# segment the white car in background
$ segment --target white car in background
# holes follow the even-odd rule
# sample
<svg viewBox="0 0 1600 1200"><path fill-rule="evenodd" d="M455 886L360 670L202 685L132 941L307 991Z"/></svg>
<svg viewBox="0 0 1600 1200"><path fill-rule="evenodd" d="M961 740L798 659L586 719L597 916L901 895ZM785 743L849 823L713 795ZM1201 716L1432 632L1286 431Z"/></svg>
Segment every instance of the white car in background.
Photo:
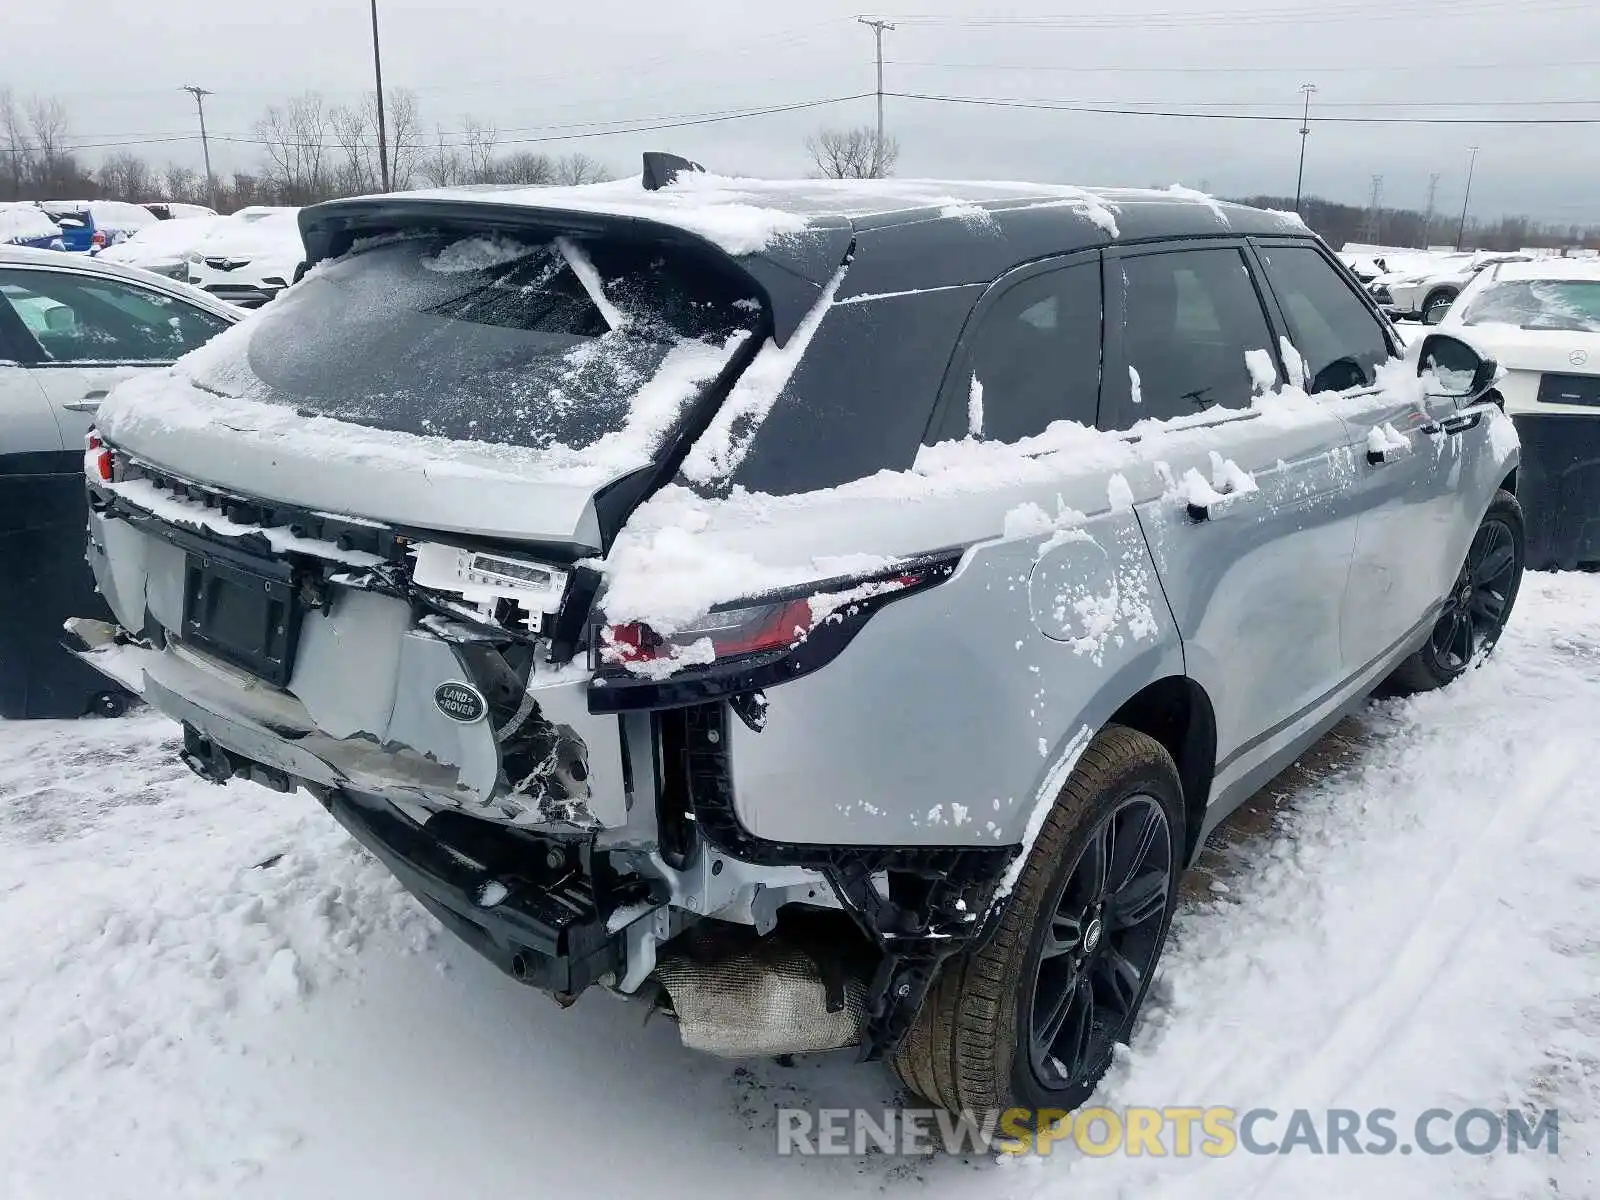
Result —
<svg viewBox="0 0 1600 1200"><path fill-rule="evenodd" d="M1501 263L1530 261L1528 255L1515 252L1475 252L1443 256L1419 267L1404 268L1378 278L1369 287L1369 291L1386 314L1395 319L1412 318L1437 324L1437 317L1429 318L1437 310L1441 315L1474 278L1488 266Z"/></svg>
<svg viewBox="0 0 1600 1200"><path fill-rule="evenodd" d="M249 206L219 221L187 255L187 282L241 307L252 308L265 304L293 282L305 255L298 223L299 208L285 207Z"/></svg>
<svg viewBox="0 0 1600 1200"><path fill-rule="evenodd" d="M171 278L188 281L189 257L218 223L227 219L212 215L160 220L135 232L132 236L100 252L99 258L141 268Z"/></svg>
<svg viewBox="0 0 1600 1200"><path fill-rule="evenodd" d="M1546 259L1489 265L1472 280L1454 304L1430 321L1498 363L1504 374L1496 386L1523 442L1517 493L1527 521L1527 566L1532 569L1600 564L1600 260Z"/></svg>

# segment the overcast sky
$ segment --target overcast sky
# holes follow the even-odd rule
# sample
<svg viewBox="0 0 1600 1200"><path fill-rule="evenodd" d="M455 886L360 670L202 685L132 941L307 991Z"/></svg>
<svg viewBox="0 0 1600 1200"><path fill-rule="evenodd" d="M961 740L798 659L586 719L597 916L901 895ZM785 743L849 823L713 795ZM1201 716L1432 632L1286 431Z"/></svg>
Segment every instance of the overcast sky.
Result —
<svg viewBox="0 0 1600 1200"><path fill-rule="evenodd" d="M614 0L556 6L495 0L379 0L386 85L416 90L428 125L451 133L468 113L499 127L501 147L589 125L803 102L873 90L872 34L853 19L863 12L901 21L885 36L886 88L895 92L1298 115L1302 82L1315 82L1305 191L1363 204L1378 173L1387 205L1421 207L1434 172L1439 174L1437 210L1459 213L1470 145L1482 146L1471 199L1474 216L1518 212L1561 222L1600 223L1600 124L1553 126L1318 124L1317 117L1435 116L1600 117L1600 8L1590 0L1133 0L1019 0L999 9L932 0L873 10L834 0L792 5ZM182 84L212 88L206 113L212 134L246 139L263 107L305 88L348 102L371 84L368 0L75 0L69 4L8 0L0 53L0 86L61 98L79 144L192 135L195 109ZM886 126L903 146L898 174L1141 185L1179 182L1218 193L1294 192L1298 122L1211 121L966 106L890 97ZM527 149L588 152L618 172L636 170L640 150L669 148L725 173L806 174L804 139L813 128L870 123L875 112L870 97L832 106L659 132L525 144ZM202 161L197 141L129 146L158 163ZM213 142L218 171L252 167L261 152L245 142Z"/></svg>

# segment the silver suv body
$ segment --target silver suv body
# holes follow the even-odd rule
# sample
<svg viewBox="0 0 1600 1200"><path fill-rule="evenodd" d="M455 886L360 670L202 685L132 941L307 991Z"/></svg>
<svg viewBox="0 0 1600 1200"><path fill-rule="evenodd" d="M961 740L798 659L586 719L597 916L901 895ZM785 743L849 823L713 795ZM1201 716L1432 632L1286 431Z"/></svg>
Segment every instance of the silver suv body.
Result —
<svg viewBox="0 0 1600 1200"><path fill-rule="evenodd" d="M122 631L80 626L87 655L185 726L186 760L204 777L310 790L444 922L507 971L566 1000L594 984L670 1004L689 1044L732 1055L860 1045L865 1058L893 1055L913 1087L949 1105L1078 1097L1108 1036L1126 1036L1176 899L1173 880L1217 822L1400 666L1431 687L1492 642L1516 589L1482 523L1516 471L1516 439L1487 389L1494 370L1450 338L1424 349L1425 381L1356 282L1295 219L1178 194L948 183L761 184L690 177L666 187L425 194L327 203L302 215L311 272L258 318L108 403L91 460L91 560ZM1018 942L1016 979L986 1018L1007 1044L994 1087L952 1083L906 1058L939 1043L938 1014L965 1003L973 957ZM1094 1010L1071 1035L1040 995L1058 952L1074 971L1104 970L1116 1021L1085 973L1061 986ZM1131 754L1149 762L1100 814L1105 772ZM1079 916L1061 917L1099 846L1105 857Z"/></svg>

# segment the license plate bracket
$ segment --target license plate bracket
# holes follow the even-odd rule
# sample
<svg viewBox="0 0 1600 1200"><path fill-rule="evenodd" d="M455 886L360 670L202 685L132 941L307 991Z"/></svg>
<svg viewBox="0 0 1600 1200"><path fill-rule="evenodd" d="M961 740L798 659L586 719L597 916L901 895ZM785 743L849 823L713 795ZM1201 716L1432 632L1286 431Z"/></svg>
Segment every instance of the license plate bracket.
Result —
<svg viewBox="0 0 1600 1200"><path fill-rule="evenodd" d="M229 560L193 553L187 556L184 596L184 640L280 688L288 685L303 613L297 587L287 564L263 562L257 570Z"/></svg>

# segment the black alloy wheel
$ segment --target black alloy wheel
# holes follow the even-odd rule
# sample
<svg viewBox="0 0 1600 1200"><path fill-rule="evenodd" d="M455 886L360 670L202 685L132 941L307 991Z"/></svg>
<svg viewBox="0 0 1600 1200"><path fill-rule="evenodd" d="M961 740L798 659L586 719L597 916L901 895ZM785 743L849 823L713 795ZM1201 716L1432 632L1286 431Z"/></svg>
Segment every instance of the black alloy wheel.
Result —
<svg viewBox="0 0 1600 1200"><path fill-rule="evenodd" d="M1077 1089L1098 1079L1109 1064L1115 1043L1126 1039L1161 946L1169 894L1176 885L1173 841L1164 809L1152 796L1137 793L1126 797L1093 830L1076 864L1064 879L1042 938L1032 994L1029 1040L1030 1067L1045 1090Z"/></svg>
<svg viewBox="0 0 1600 1200"><path fill-rule="evenodd" d="M1520 564L1515 534L1506 521L1489 519L1477 531L1455 586L1434 629L1429 643L1439 665L1452 674L1458 674L1494 646L1503 628L1515 590Z"/></svg>

